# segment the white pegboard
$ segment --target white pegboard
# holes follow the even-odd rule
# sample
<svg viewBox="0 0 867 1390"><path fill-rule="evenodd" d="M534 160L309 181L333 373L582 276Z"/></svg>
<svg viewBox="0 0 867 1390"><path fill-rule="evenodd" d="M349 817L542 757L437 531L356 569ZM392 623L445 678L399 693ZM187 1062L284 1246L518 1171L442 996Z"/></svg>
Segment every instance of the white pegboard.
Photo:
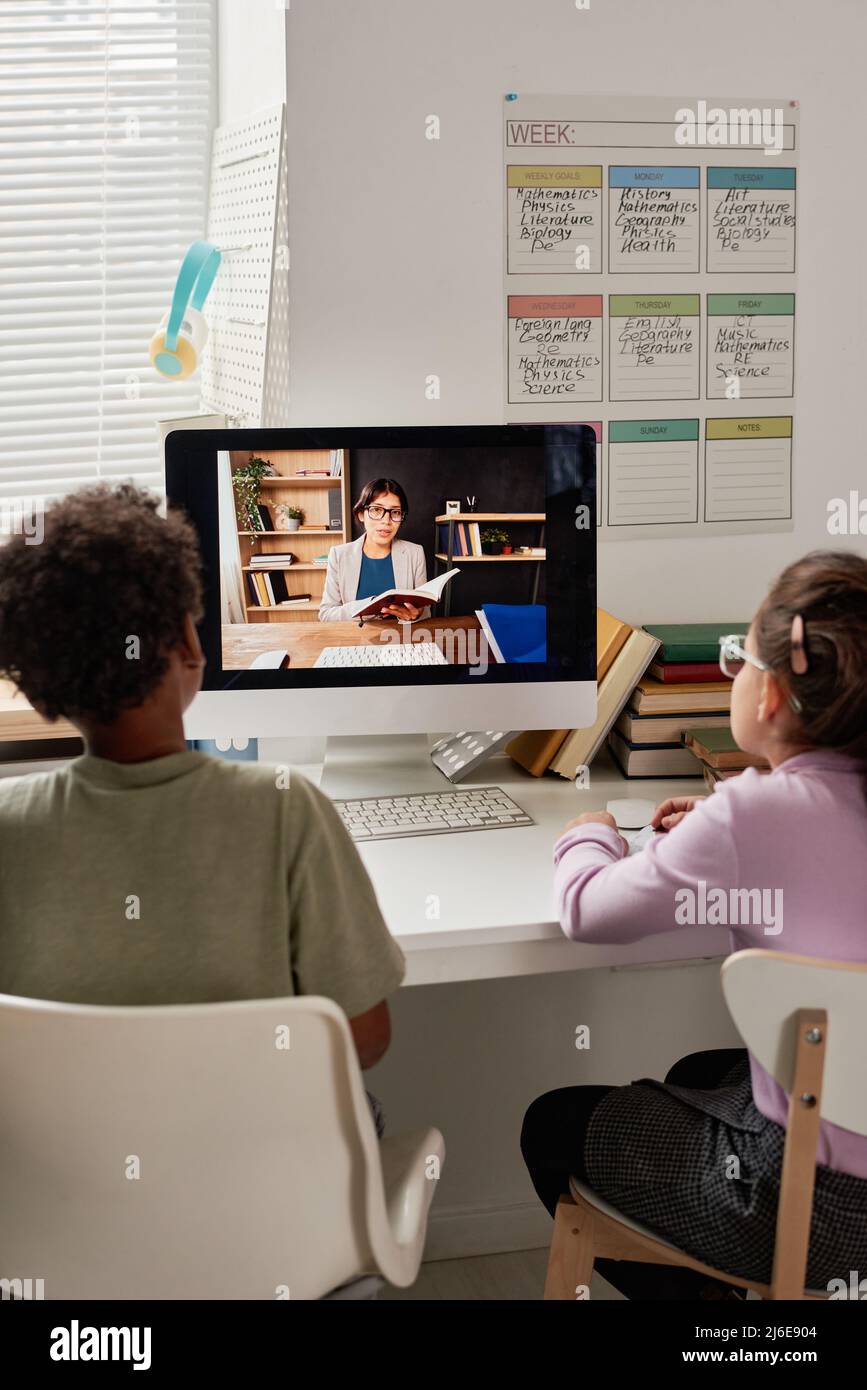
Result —
<svg viewBox="0 0 867 1390"><path fill-rule="evenodd" d="M212 152L207 240L219 248L223 258L207 303L209 337L202 360L201 409L224 413L233 425L251 427L284 422L288 395L288 209L285 205L287 184L285 161L284 108L282 104L216 130Z"/></svg>
<svg viewBox="0 0 867 1390"><path fill-rule="evenodd" d="M266 352L266 371L262 425L266 427L289 425L289 255L288 180L288 133L285 119L282 123L281 152L277 199L276 234L275 239L270 304L270 316Z"/></svg>

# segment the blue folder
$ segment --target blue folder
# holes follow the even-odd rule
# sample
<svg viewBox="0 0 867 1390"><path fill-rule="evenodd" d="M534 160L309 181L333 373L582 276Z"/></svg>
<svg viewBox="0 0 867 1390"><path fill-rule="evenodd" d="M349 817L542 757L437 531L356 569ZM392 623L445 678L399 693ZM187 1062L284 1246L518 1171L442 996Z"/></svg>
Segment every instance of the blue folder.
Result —
<svg viewBox="0 0 867 1390"><path fill-rule="evenodd" d="M482 609L505 662L546 663L546 606L540 604L528 605L485 604Z"/></svg>

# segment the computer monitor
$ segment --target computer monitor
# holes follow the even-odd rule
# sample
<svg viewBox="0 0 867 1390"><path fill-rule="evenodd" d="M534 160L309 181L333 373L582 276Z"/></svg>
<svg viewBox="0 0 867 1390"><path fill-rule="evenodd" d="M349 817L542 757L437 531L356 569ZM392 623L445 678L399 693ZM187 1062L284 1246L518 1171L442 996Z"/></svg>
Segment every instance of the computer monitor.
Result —
<svg viewBox="0 0 867 1390"><path fill-rule="evenodd" d="M595 718L596 440L589 425L545 424L479 427L284 429L176 431L165 442L167 503L187 514L198 534L205 569L205 612L199 630L206 658L203 686L184 721L188 738L281 737L301 734L362 735L589 726ZM396 588L400 613L357 614L362 599ZM406 603L407 593L450 572L437 601Z"/></svg>

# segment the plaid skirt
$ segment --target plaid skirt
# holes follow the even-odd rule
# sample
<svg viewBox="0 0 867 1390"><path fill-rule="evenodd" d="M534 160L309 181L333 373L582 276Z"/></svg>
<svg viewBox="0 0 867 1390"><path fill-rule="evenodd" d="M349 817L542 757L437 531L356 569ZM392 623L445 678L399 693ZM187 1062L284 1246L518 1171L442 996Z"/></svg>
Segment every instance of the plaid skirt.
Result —
<svg viewBox="0 0 867 1390"><path fill-rule="evenodd" d="M596 1105L589 1122L583 1153L588 1184L611 1205L687 1253L727 1273L770 1283L785 1130L756 1110L752 1096L748 1059L737 1063L713 1090L697 1090L644 1078L628 1086L616 1087ZM851 1269L867 1277L867 1180L817 1165L806 1286L824 1290L832 1278L848 1280Z"/></svg>

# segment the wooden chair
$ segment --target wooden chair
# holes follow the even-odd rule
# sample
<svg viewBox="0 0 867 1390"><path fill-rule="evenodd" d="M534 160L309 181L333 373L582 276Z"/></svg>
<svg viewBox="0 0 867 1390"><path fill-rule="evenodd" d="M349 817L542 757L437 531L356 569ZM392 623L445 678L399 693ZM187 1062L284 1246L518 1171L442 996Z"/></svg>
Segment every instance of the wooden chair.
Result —
<svg viewBox="0 0 867 1390"><path fill-rule="evenodd" d="M826 1291L804 1289L820 1118L864 1136L867 1132L867 1095L863 1083L863 1059L867 1045L867 966L752 948L732 955L722 965L722 987L729 1010L747 1048L790 1096L771 1285L735 1277L695 1259L622 1214L574 1177L557 1207L544 1296L546 1300L575 1300L589 1284L597 1257L688 1268L772 1299L824 1299Z"/></svg>

